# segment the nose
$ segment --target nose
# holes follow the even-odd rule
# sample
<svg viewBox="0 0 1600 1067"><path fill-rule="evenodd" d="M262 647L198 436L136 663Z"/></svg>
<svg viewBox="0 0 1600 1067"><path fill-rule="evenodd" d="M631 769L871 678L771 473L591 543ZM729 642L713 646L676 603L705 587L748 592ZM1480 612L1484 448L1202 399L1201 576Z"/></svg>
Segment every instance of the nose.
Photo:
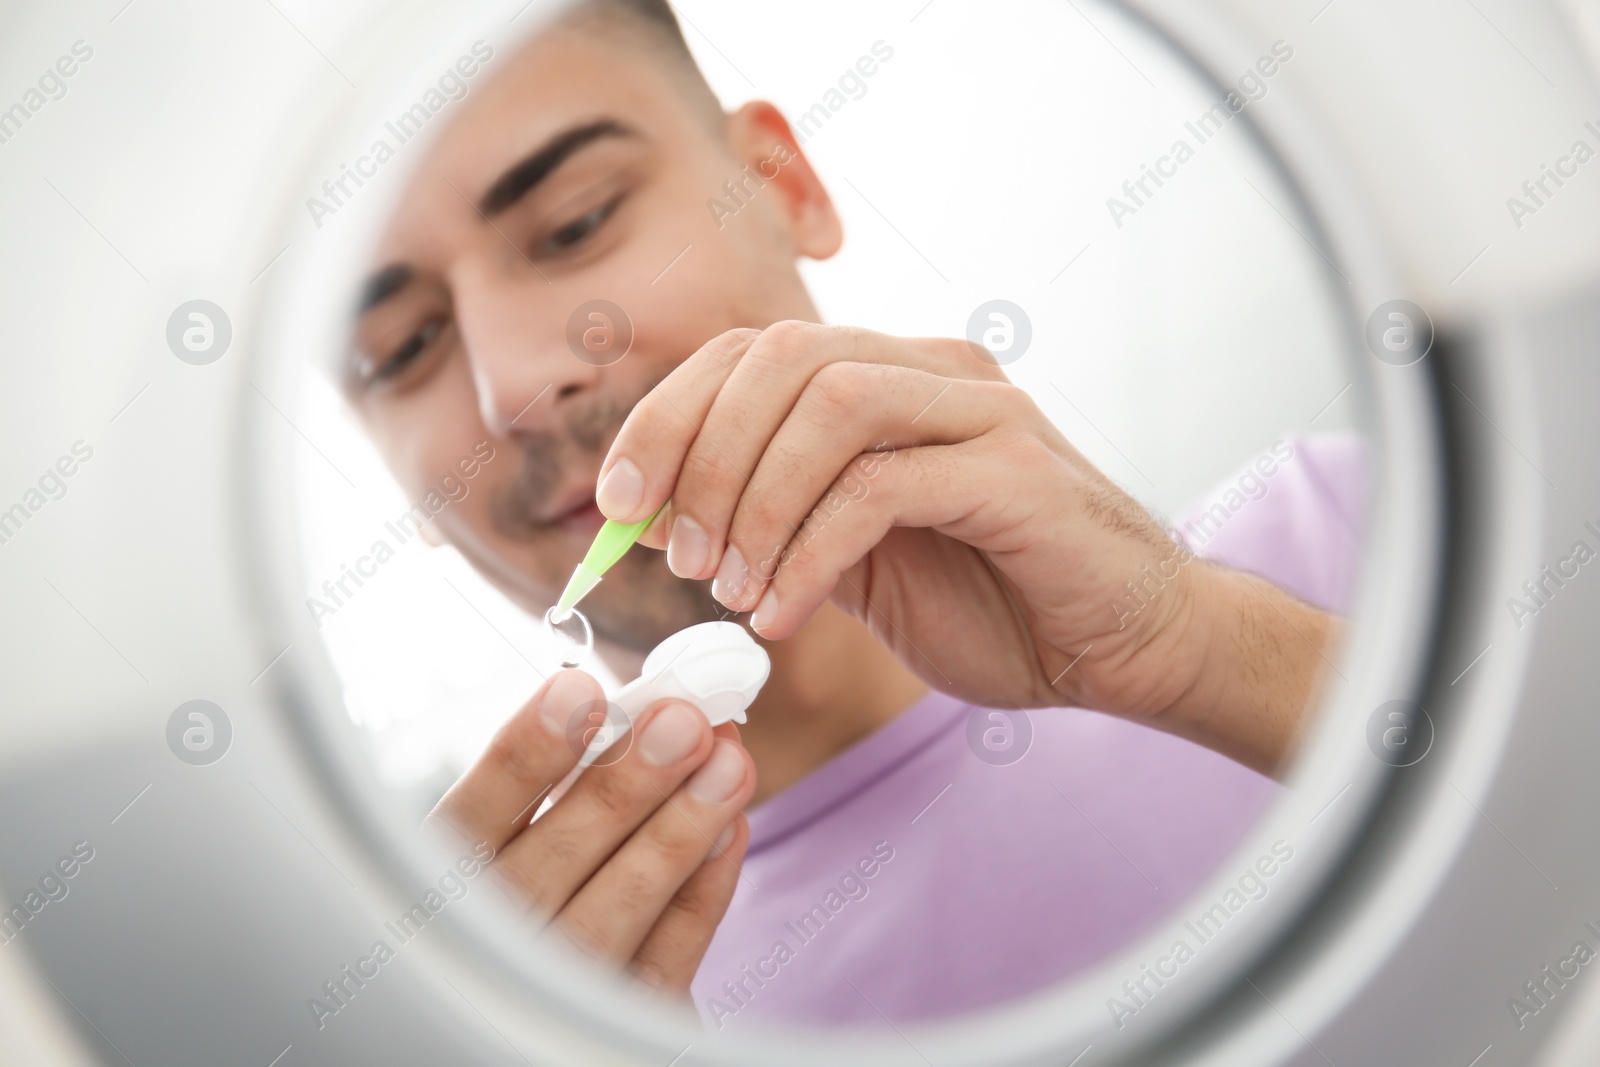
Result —
<svg viewBox="0 0 1600 1067"><path fill-rule="evenodd" d="M462 270L453 281L457 325L471 370L484 426L494 435L507 438L553 428L559 402L594 387L599 369L574 355L567 339L570 309L564 309L550 284L532 271L508 274L486 265Z"/></svg>

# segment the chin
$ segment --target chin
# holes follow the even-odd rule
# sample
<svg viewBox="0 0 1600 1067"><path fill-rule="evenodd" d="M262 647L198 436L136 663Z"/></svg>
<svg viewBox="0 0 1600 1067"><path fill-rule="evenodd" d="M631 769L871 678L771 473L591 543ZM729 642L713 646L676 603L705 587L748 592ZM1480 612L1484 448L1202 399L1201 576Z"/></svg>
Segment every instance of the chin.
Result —
<svg viewBox="0 0 1600 1067"><path fill-rule="evenodd" d="M610 570L595 591L583 601L581 609L589 619L597 637L640 653L647 653L672 634L692 625L724 618L727 611L710 595L710 582L681 579L669 571L662 552L636 547Z"/></svg>

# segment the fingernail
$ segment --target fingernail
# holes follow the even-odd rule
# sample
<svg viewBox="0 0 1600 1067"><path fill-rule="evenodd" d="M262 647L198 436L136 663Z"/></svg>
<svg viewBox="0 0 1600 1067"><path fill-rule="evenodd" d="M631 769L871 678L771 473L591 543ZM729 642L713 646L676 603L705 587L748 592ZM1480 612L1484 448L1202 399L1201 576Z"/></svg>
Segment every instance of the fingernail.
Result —
<svg viewBox="0 0 1600 1067"><path fill-rule="evenodd" d="M640 739L640 752L645 761L657 767L665 767L676 763L688 756L698 744L702 730L706 725L705 718L697 711L683 703L672 703L661 710L646 726Z"/></svg>
<svg viewBox="0 0 1600 1067"><path fill-rule="evenodd" d="M680 578L696 578L706 563L710 549L709 539L703 528L687 515L679 515L675 517L667 549L666 559L670 570Z"/></svg>
<svg viewBox="0 0 1600 1067"><path fill-rule="evenodd" d="M643 497L644 483L642 474L637 466L625 457L617 461L600 484L596 493L596 505L607 518L619 521L626 521L638 507Z"/></svg>
<svg viewBox="0 0 1600 1067"><path fill-rule="evenodd" d="M734 794L743 782L745 775L745 764L742 756L733 742L719 738L709 759L691 778L688 785L689 795L698 802L707 805L721 804Z"/></svg>
<svg viewBox="0 0 1600 1067"><path fill-rule="evenodd" d="M584 706L600 699L602 695L597 683L586 673L576 670L566 670L555 675L542 701L540 715L542 722L549 731L565 738L569 725L575 716Z"/></svg>
<svg viewBox="0 0 1600 1067"><path fill-rule="evenodd" d="M730 823L718 837L713 844L713 848L716 853L724 853L731 845L736 835L736 824Z"/></svg>
<svg viewBox="0 0 1600 1067"><path fill-rule="evenodd" d="M729 607L734 607L739 598L744 594L748 578L748 570L742 555L736 547L730 544L725 551L713 582L712 593L715 598Z"/></svg>
<svg viewBox="0 0 1600 1067"><path fill-rule="evenodd" d="M759 632L765 630L776 618L779 606L778 599L775 593L775 589L770 586L760 601L751 618L751 627Z"/></svg>

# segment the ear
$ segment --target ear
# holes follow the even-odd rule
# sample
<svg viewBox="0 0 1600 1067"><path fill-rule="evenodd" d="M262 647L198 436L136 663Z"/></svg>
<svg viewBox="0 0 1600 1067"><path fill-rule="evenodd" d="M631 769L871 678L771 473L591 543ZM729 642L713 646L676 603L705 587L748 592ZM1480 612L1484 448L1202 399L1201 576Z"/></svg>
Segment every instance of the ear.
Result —
<svg viewBox="0 0 1600 1067"><path fill-rule="evenodd" d="M831 257L839 250L843 239L841 222L829 195L797 143L789 124L777 107L765 101L750 101L728 116L728 138L736 161L744 165L770 195L758 197L784 226L798 253L819 260Z"/></svg>

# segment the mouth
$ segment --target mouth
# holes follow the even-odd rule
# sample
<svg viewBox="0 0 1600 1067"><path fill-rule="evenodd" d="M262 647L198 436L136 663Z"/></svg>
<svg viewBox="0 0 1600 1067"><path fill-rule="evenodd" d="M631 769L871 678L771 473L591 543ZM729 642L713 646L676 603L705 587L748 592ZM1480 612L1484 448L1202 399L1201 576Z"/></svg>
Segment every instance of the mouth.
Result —
<svg viewBox="0 0 1600 1067"><path fill-rule="evenodd" d="M568 496L540 520L551 528L590 538L597 534L605 518L596 505L594 492L591 488Z"/></svg>

